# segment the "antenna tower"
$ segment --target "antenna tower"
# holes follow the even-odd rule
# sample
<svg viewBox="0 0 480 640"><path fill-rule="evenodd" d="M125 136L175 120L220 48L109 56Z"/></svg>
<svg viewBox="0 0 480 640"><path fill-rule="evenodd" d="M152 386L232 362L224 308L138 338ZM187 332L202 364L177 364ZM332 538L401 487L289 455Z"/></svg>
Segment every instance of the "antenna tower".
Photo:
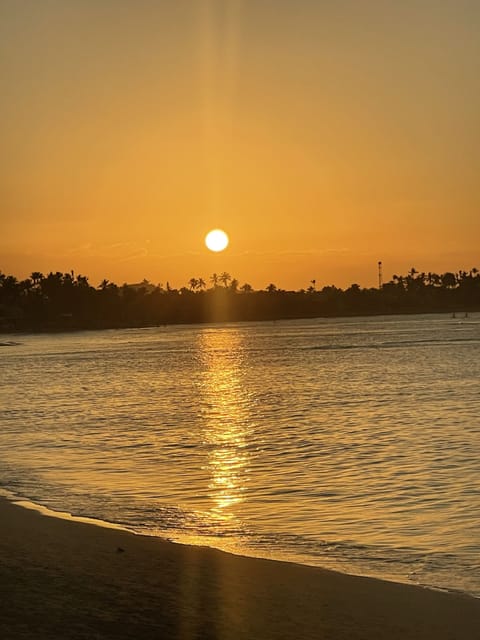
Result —
<svg viewBox="0 0 480 640"><path fill-rule="evenodd" d="M382 261L378 261L378 285L379 289L382 289L383 285L382 265Z"/></svg>

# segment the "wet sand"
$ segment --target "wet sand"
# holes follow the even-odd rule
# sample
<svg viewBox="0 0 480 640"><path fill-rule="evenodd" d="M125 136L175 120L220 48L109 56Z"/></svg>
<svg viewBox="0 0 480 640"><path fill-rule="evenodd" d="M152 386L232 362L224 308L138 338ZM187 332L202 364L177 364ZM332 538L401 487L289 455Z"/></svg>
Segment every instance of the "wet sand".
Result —
<svg viewBox="0 0 480 640"><path fill-rule="evenodd" d="M179 545L122 531L45 516L0 499L0 637L5 640L30 639L181 639L251 640L284 639L366 640L387 639L474 640L480 628L480 600L366 578L360 578L294 564L238 557L209 549Z"/></svg>

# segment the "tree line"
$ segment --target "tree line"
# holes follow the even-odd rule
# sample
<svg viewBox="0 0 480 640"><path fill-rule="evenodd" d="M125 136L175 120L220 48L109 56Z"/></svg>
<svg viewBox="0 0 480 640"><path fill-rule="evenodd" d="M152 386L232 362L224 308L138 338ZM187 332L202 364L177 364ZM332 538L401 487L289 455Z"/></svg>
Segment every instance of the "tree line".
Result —
<svg viewBox="0 0 480 640"><path fill-rule="evenodd" d="M23 281L0 272L0 331L52 331L150 326L181 323L266 320L297 318L439 312L464 313L480 310L480 274L478 269L440 274L419 272L414 267L405 275L395 275L379 288L362 288L356 283L344 290L332 285L318 289L314 278L306 288L294 291L284 290L271 283L264 290L256 290L248 283L242 284L228 273L212 274L207 283L203 278L192 277L184 288L172 288L169 283L154 285L146 280L140 283L118 285L105 279L96 287L90 284L88 277L73 273L50 272L46 275L36 271Z"/></svg>

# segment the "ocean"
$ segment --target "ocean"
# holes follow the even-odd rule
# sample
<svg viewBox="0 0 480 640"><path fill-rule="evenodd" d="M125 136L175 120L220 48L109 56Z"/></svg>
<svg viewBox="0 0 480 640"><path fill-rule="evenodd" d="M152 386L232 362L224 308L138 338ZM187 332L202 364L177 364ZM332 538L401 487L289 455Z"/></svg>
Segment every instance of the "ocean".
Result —
<svg viewBox="0 0 480 640"><path fill-rule="evenodd" d="M162 537L176 542L211 546L242 555L279 559L480 596L480 313L463 318L440 315L423 315L180 326L54 334L1 334L0 341L0 484L3 494L57 511L117 524L135 532Z"/></svg>

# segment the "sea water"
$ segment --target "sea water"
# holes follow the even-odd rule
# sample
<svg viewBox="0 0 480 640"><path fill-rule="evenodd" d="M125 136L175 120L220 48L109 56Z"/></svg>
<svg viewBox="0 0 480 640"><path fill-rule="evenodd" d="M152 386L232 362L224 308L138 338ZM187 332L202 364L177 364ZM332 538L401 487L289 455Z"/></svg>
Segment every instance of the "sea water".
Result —
<svg viewBox="0 0 480 640"><path fill-rule="evenodd" d="M480 315L462 318L439 315L314 320L165 327L48 335L0 335L0 486L10 494L59 511L119 524L133 531L189 543L212 546L240 554L281 559L411 583L480 594Z"/></svg>

